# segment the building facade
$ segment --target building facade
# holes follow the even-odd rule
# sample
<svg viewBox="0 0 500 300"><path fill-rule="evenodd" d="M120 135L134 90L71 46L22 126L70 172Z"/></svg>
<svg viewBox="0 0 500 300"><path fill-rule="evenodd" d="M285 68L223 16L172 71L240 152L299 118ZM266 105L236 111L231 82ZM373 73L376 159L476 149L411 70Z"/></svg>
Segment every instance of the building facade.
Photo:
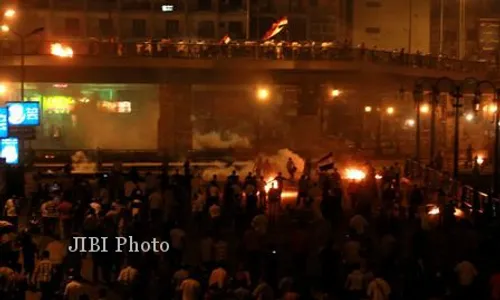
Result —
<svg viewBox="0 0 500 300"><path fill-rule="evenodd" d="M10 3L19 11L12 25L20 33L29 32L35 28L44 27L46 39L75 39L94 38L101 39L118 38L122 40L142 40L150 38L219 39L227 33L234 39L244 39L248 33L253 39L260 38L276 19L285 16L289 18L289 29L286 37L295 40L315 39L320 40L333 40L343 38L343 20L339 14L342 0L327 1L323 0L278 0L272 1L258 0L225 0L53 0L21 0Z"/></svg>
<svg viewBox="0 0 500 300"><path fill-rule="evenodd" d="M353 0L352 37L353 45L359 45L364 43L367 48L371 48L375 47L381 50L391 50L404 48L407 51L413 52L420 51L424 53L430 52L430 0Z"/></svg>

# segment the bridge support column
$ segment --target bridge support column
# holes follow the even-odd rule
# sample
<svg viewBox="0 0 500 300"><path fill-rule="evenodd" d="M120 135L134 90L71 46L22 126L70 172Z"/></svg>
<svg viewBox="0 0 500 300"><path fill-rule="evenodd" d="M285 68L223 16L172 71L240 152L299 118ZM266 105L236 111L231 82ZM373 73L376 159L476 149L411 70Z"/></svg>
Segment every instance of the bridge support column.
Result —
<svg viewBox="0 0 500 300"><path fill-rule="evenodd" d="M294 149L307 152L314 152L315 150L313 146L320 147L322 127L320 123L320 105L322 100L321 87L315 84L304 84L297 87L297 114L292 122L291 127Z"/></svg>
<svg viewBox="0 0 500 300"><path fill-rule="evenodd" d="M191 85L167 84L160 84L158 96L159 104L158 139L158 149L167 154L177 156L182 156L186 155L188 150L192 149L192 123L191 118L192 108Z"/></svg>

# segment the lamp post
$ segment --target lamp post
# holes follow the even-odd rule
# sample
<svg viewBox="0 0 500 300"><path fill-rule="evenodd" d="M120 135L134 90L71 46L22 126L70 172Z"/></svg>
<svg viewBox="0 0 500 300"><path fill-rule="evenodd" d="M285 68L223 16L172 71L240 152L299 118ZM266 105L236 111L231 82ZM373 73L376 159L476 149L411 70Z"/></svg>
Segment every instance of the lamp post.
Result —
<svg viewBox="0 0 500 300"><path fill-rule="evenodd" d="M461 88L459 85L454 84L450 93L454 100L453 107L455 111L454 118L454 135L453 168L453 175L454 179L457 179L459 174L459 144L460 146L459 139L460 109L462 106L461 99L463 96Z"/></svg>
<svg viewBox="0 0 500 300"><path fill-rule="evenodd" d="M319 109L320 125L320 134L322 135L324 134L325 116L325 108L326 102L327 100L331 100L340 96L341 95L341 91L337 89L330 89L325 96L320 97Z"/></svg>
<svg viewBox="0 0 500 300"><path fill-rule="evenodd" d="M500 149L499 147L500 139L500 89L495 84L490 81L485 80L477 82L476 87L474 104L478 104L480 100L481 93L481 87L485 85L489 86L493 89L494 93L494 103L495 107L494 116L495 114L494 121L495 131L493 150L493 173L492 186L493 194L497 196L500 191L499 179L500 173Z"/></svg>
<svg viewBox="0 0 500 300"><path fill-rule="evenodd" d="M260 109L256 111L258 111L258 115L256 129L256 143L257 153L261 153L261 132L262 120L261 111ZM258 88L255 95L256 99L259 103L260 104L264 104L268 102L270 97L270 93L268 88L266 88L260 87L262 88Z"/></svg>
<svg viewBox="0 0 500 300"><path fill-rule="evenodd" d="M45 27L39 27L26 34L22 34L10 29L7 25L2 25L0 29L4 32L9 32L15 35L19 39L20 43L20 95L21 101L24 101L25 87L25 55L26 57L25 48L25 43L26 39L32 36L43 32Z"/></svg>
<svg viewBox="0 0 500 300"><path fill-rule="evenodd" d="M423 94L423 88L421 84L417 83L415 86L413 93L414 102L415 102L416 117L415 124L415 140L416 138L415 145L415 159L418 163L420 160L420 151L421 133L420 129L421 123L421 113L420 108L422 100Z"/></svg>

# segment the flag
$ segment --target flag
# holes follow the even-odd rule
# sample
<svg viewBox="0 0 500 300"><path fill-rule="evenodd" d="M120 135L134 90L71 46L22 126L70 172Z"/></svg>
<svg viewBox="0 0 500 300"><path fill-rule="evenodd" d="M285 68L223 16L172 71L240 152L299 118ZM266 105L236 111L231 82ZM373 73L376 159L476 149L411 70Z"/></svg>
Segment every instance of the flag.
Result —
<svg viewBox="0 0 500 300"><path fill-rule="evenodd" d="M333 154L334 153L330 152L329 153L320 159L318 160L317 165L320 171L326 171L330 170L334 168Z"/></svg>
<svg viewBox="0 0 500 300"><path fill-rule="evenodd" d="M271 28L267 31L262 39L263 40L265 41L271 39L278 34L288 25L288 21L287 17L282 17L282 18L278 20L278 21L272 24Z"/></svg>
<svg viewBox="0 0 500 300"><path fill-rule="evenodd" d="M223 44L225 44L226 45L230 43L231 41L231 39L227 33L220 41L221 46Z"/></svg>

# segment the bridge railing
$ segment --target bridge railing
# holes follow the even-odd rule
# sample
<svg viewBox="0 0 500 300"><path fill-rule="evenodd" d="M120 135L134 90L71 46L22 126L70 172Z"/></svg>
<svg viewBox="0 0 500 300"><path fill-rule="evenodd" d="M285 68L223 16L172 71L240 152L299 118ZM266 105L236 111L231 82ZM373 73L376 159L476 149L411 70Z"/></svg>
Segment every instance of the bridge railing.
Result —
<svg viewBox="0 0 500 300"><path fill-rule="evenodd" d="M467 208L473 211L487 214L487 215L495 218L499 217L500 199L492 196L487 193L479 191L472 186L463 184L459 181L453 180L448 172L443 172L429 167L423 164L413 160L407 160L405 166L405 176L414 181L415 183L420 182L424 184L424 186L434 191L438 188L443 188L443 189L451 199L457 201L460 207Z"/></svg>
<svg viewBox="0 0 500 300"><path fill-rule="evenodd" d="M249 43L221 45L216 43L191 44L160 41L156 42L129 42L123 43L74 40L76 41L65 41L64 44L72 48L75 56L114 57L146 57L184 59L202 59L206 60L223 59L283 60L308 61L362 61L379 64L403 66L418 68L434 69L467 72L477 71L482 72L495 71L498 66L485 62L467 61L417 54L410 54L393 51L383 51L354 48L327 46L319 44L271 44ZM51 46L56 41L27 41L25 45L25 55L49 55ZM14 41L3 41L0 50L0 56L20 55L21 49L20 44Z"/></svg>

